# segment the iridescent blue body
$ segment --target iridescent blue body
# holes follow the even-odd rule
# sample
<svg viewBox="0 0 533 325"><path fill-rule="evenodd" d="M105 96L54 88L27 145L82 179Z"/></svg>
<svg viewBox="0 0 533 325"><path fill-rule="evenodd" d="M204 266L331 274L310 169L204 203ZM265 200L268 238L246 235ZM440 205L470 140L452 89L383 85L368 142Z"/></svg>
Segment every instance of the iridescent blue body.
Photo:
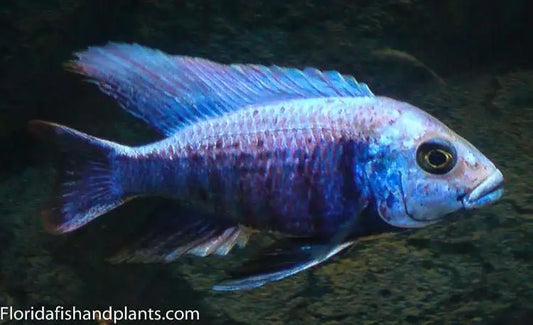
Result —
<svg viewBox="0 0 533 325"><path fill-rule="evenodd" d="M205 122L189 127L166 139L147 146L132 149L117 158L116 172L120 174L125 195L141 195L148 193L193 202L211 211L214 216L229 218L253 228L278 231L287 234L305 236L332 235L341 226L364 210L371 199L365 168L370 159L368 138L361 137L352 126L355 115L347 112L355 100L347 99L329 99L325 100L295 100L266 107L252 107L234 114Z"/></svg>
<svg viewBox="0 0 533 325"><path fill-rule="evenodd" d="M214 287L218 290L234 290L257 287L283 278L320 263L352 244L356 238L387 229L421 227L431 224L458 210L476 208L497 201L502 193L503 176L499 170L472 145L429 114L407 103L373 95L366 85L334 71L304 70L243 64L225 65L203 59L175 56L139 46L113 43L103 47L94 47L77 54L78 59L69 64L70 69L87 76L107 94L118 100L122 107L147 123L164 136L162 140L138 147L130 147L99 139L57 124L35 121L30 124L34 132L55 140L64 154L58 181L58 193L43 213L46 225L54 232L67 232L78 228L102 214L137 196L162 196L179 203L153 219L153 223L137 246L117 256L117 261L172 261L186 253L204 256L212 254L225 255L236 245L244 246L252 229L274 231L301 240L269 250L242 278ZM179 212L184 206L194 207L187 215Z"/></svg>

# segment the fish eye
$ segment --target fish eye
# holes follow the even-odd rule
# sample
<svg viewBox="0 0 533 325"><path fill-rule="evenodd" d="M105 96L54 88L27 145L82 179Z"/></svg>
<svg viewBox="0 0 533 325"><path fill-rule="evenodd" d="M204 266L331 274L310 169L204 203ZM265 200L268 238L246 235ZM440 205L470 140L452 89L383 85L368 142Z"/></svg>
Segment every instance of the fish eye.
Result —
<svg viewBox="0 0 533 325"><path fill-rule="evenodd" d="M444 174L452 170L456 163L457 159L454 147L447 141L440 139L432 139L421 144L417 149L416 158L418 165L425 171L432 174Z"/></svg>

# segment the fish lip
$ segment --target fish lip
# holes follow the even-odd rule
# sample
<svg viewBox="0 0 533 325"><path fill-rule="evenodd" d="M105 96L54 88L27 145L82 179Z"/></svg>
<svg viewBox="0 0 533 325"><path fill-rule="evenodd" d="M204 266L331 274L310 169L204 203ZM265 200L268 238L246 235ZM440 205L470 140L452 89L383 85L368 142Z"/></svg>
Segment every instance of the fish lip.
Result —
<svg viewBox="0 0 533 325"><path fill-rule="evenodd" d="M501 197L503 193L503 189L504 177L500 170L496 170L496 171L475 187L471 192L464 196L461 200L463 205L465 209L472 209L482 207L493 203Z"/></svg>

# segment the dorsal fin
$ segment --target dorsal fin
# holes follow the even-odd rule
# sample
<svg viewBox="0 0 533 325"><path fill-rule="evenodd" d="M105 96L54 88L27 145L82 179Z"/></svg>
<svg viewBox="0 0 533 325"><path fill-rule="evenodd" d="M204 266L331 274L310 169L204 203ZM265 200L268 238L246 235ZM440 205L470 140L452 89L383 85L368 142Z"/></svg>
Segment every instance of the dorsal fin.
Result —
<svg viewBox="0 0 533 325"><path fill-rule="evenodd" d="M259 104L292 99L320 97L347 97L374 96L366 84L357 82L353 77L342 75L335 71L320 71L311 67L303 70L273 66L238 64L227 65L216 63L205 59L182 56L172 56L157 50L133 44L110 43L102 47L91 47L85 51L76 53L77 59L68 63L67 68L88 77L105 93L118 100L122 107L135 116L142 119L162 134L171 135L183 126L202 119L238 109L253 104Z"/></svg>

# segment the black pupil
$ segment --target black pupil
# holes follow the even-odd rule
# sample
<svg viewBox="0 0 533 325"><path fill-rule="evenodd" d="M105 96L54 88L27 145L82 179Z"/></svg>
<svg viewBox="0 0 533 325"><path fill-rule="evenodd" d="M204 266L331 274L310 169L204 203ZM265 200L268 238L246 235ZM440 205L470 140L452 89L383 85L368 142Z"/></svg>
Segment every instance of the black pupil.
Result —
<svg viewBox="0 0 533 325"><path fill-rule="evenodd" d="M428 160L431 165L436 166L440 166L446 163L447 162L447 158L445 154L442 151L438 150L431 150L428 156Z"/></svg>
<svg viewBox="0 0 533 325"><path fill-rule="evenodd" d="M416 157L417 163L420 168L429 173L439 175L445 174L452 170L457 162L455 149L450 143L445 140L439 139L433 139L423 143L417 148Z"/></svg>

